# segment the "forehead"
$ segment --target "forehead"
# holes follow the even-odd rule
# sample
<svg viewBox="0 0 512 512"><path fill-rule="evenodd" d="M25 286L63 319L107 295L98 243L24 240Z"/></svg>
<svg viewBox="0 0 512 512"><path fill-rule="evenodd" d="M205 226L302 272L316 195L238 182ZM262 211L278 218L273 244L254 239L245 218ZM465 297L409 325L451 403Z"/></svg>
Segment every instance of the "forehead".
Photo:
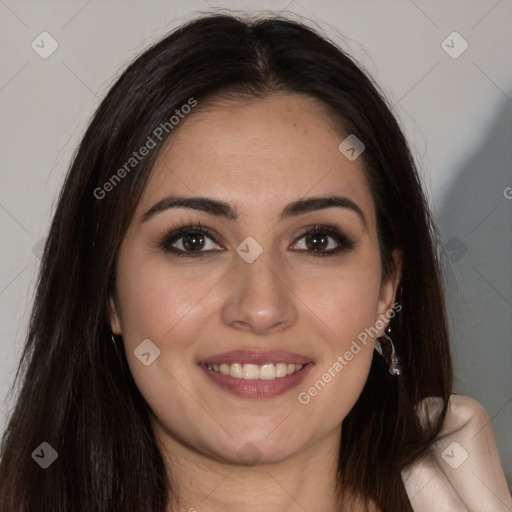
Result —
<svg viewBox="0 0 512 512"><path fill-rule="evenodd" d="M167 194L221 198L227 202L240 203L239 210L243 212L245 207L253 213L267 201L286 203L301 197L341 194L348 197L365 209L371 219L374 215L372 198L361 157L351 162L339 151L338 146L346 136L327 117L325 108L317 100L297 95L274 94L262 99L218 99L196 107L194 113L182 121L159 155L141 200L140 209L145 208Z"/></svg>

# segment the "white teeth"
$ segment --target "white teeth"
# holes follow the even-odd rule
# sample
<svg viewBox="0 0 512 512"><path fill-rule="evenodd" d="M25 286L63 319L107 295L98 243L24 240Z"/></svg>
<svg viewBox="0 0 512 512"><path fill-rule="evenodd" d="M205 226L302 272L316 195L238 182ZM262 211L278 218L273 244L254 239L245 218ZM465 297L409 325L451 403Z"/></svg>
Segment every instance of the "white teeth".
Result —
<svg viewBox="0 0 512 512"><path fill-rule="evenodd" d="M287 365L284 363L279 363L275 365L276 367L276 371L277 377L282 377L286 376L287 372Z"/></svg>
<svg viewBox="0 0 512 512"><path fill-rule="evenodd" d="M276 378L281 378L296 372L302 369L304 365L300 364L291 364L281 363L273 364L271 363L262 365L234 363L232 364L223 363L221 364L207 364L208 369L224 375L228 375L235 378L242 378L246 380L254 380L258 379L267 380L272 380Z"/></svg>
<svg viewBox="0 0 512 512"><path fill-rule="evenodd" d="M230 374L232 377L239 378L243 378L242 365L240 365L239 363L235 363L230 365Z"/></svg>
<svg viewBox="0 0 512 512"><path fill-rule="evenodd" d="M244 364L243 367L243 378L249 380L254 379L258 379L260 374L260 370L258 365L248 364Z"/></svg>
<svg viewBox="0 0 512 512"><path fill-rule="evenodd" d="M274 364L265 364L260 367L260 379L267 380L271 380L277 377L276 370Z"/></svg>

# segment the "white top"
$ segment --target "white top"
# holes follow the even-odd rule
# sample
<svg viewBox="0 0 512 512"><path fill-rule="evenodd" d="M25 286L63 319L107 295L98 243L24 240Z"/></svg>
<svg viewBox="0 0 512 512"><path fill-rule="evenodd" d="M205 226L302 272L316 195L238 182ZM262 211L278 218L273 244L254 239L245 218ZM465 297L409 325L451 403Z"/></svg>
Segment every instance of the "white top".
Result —
<svg viewBox="0 0 512 512"><path fill-rule="evenodd" d="M443 428L430 453L423 459L401 472L408 496L415 512L512 512L512 499L501 464L489 417L483 407L475 400L466 396L453 394L451 398ZM439 410L441 403L440 398L428 398L421 403L418 411L422 421L426 421L431 412Z"/></svg>

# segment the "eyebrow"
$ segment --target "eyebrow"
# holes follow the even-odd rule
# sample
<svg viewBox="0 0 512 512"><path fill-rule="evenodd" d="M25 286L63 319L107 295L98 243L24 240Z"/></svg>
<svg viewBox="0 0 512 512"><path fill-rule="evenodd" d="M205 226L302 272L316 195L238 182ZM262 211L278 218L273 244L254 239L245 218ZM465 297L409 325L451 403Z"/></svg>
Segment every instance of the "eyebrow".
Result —
<svg viewBox="0 0 512 512"><path fill-rule="evenodd" d="M143 214L141 222L145 222L156 215L156 214L171 208L188 208L198 210L217 217L221 217L232 220L238 219L239 214L237 208L225 202L205 197L191 197L167 196L158 202ZM341 196L329 196L327 197L314 197L297 200L289 204L282 210L279 220L282 221L288 218L309 212L335 207L339 207L349 209L355 212L361 219L366 228L367 226L366 219L362 210L357 204L347 197Z"/></svg>

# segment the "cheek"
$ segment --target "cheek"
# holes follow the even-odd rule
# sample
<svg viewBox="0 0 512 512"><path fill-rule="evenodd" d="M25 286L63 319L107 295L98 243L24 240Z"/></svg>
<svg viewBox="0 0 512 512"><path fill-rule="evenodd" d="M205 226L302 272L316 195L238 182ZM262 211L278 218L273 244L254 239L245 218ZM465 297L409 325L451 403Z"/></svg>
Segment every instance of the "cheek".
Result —
<svg viewBox="0 0 512 512"><path fill-rule="evenodd" d="M186 419L192 417L203 417L204 411L192 397L200 397L201 393L190 379L191 372L195 371L193 361L190 356L192 346L204 330L204 325L201 321L205 314L204 310L208 292L215 283L201 275L194 278L188 273L173 271L170 265L145 257L135 257L133 252L128 260L120 258L118 266L118 292L121 310L121 320L123 336L129 368L139 390L144 397L152 411L160 416L163 424L171 425L186 437L185 433L190 429ZM142 340L150 339L160 351L158 357L148 366L144 365L135 353ZM171 414L177 410L182 411L183 415Z"/></svg>
<svg viewBox="0 0 512 512"><path fill-rule="evenodd" d="M167 344L171 338L174 345L184 344L201 324L197 320L205 295L212 286L211 281L200 276L192 277L185 272L179 270L177 266L172 267L154 259L141 257L119 262L118 271L118 287L122 316L122 326L125 333L125 342L136 343L148 338L159 344Z"/></svg>
<svg viewBox="0 0 512 512"><path fill-rule="evenodd" d="M308 307L327 328L323 331L327 333L328 344L337 351L341 350L361 333L374 325L377 319L381 278L379 269L380 261L372 254L367 257L351 258L346 264L322 273L301 278L298 294Z"/></svg>
<svg viewBox="0 0 512 512"><path fill-rule="evenodd" d="M374 340L368 333L375 321L375 298L362 293L359 289L359 293L338 294L332 303L330 319L326 322L333 331L322 339L321 356L316 363L307 379L298 391L297 400L305 409L309 417L322 418L322 431L327 431L340 425L357 401L363 389L369 374L371 364L374 354Z"/></svg>
<svg viewBox="0 0 512 512"><path fill-rule="evenodd" d="M127 258L120 257L117 272L118 293L121 312L121 324L128 365L139 390L154 411L187 410L192 414L200 415L201 410L193 411L196 403L190 396L201 396L201 391L196 389L190 377L196 369L193 357L195 342L205 337L206 319L219 307L211 302L216 296L216 286L221 278L218 273L201 271L197 266L193 269L171 264L161 257L152 257L140 250L131 252ZM148 338L160 351L158 356L149 366L145 366L137 356L137 348Z"/></svg>
<svg viewBox="0 0 512 512"><path fill-rule="evenodd" d="M328 363L318 366L298 392L297 397L298 407L302 407L307 418L315 418L320 422L319 433L327 432L338 427L344 420L356 403L360 396L368 377L374 350L371 346L355 342L346 345L340 349L335 358L330 359Z"/></svg>
<svg viewBox="0 0 512 512"><path fill-rule="evenodd" d="M379 261L372 257L372 262L361 260L333 272L329 279L325 278L315 280L318 286L313 286L313 282L303 286L301 296L315 314L311 318L325 334L320 341L320 357L311 374L299 391L297 398L299 403L308 409L308 414L324 418L326 429L338 425L350 411L358 399L367 379L374 353L374 329L377 319L380 283Z"/></svg>

